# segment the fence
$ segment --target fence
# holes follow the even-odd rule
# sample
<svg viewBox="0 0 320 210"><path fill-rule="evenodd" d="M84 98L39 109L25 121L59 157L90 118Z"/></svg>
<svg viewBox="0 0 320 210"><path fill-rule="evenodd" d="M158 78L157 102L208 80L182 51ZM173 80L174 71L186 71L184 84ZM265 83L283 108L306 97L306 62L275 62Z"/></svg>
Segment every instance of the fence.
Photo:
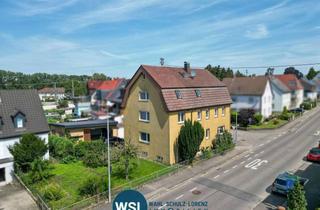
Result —
<svg viewBox="0 0 320 210"><path fill-rule="evenodd" d="M40 210L50 210L49 206L47 205L39 194L35 189L28 188L24 183L20 177L15 173L14 172L14 176L15 178L22 187L26 190L36 203Z"/></svg>

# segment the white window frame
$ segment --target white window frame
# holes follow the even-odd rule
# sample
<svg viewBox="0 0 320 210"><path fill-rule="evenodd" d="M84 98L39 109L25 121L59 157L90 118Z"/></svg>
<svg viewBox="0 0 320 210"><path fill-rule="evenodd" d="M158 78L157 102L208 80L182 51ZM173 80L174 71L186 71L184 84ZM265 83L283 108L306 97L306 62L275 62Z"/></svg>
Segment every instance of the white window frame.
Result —
<svg viewBox="0 0 320 210"><path fill-rule="evenodd" d="M207 120L210 119L210 109L206 109L206 118Z"/></svg>
<svg viewBox="0 0 320 210"><path fill-rule="evenodd" d="M139 121L146 122L150 122L150 113L146 111L139 111ZM142 119L141 117L141 113L144 112L145 112L147 117L147 119Z"/></svg>
<svg viewBox="0 0 320 210"><path fill-rule="evenodd" d="M150 144L150 134L146 132L139 132L139 141L143 143ZM147 140L143 140L141 137L143 133L146 134Z"/></svg>
<svg viewBox="0 0 320 210"><path fill-rule="evenodd" d="M200 121L201 121L202 117L202 110L198 110L197 113L197 120Z"/></svg>
<svg viewBox="0 0 320 210"><path fill-rule="evenodd" d="M139 101L148 101L149 99L149 93L146 91L139 91ZM143 94L145 98L141 98L141 94Z"/></svg>
<svg viewBox="0 0 320 210"><path fill-rule="evenodd" d="M179 111L181 112L178 112L178 123L180 124L184 123L185 119L185 113L183 111ZM180 113L183 117L182 118L184 119L180 120Z"/></svg>
<svg viewBox="0 0 320 210"><path fill-rule="evenodd" d="M222 107L222 115L224 118L225 114L225 107Z"/></svg>
<svg viewBox="0 0 320 210"><path fill-rule="evenodd" d="M218 126L217 131L218 134L221 135L222 135L225 130L225 126ZM220 127L221 128L223 129L221 133L220 131Z"/></svg>
<svg viewBox="0 0 320 210"><path fill-rule="evenodd" d="M207 128L205 132L205 139L209 139L210 137L210 128Z"/></svg>
<svg viewBox="0 0 320 210"><path fill-rule="evenodd" d="M21 117L16 117L16 128L23 128L24 126L24 119Z"/></svg>
<svg viewBox="0 0 320 210"><path fill-rule="evenodd" d="M218 114L219 110L218 108L214 108L214 117L217 118L218 118Z"/></svg>

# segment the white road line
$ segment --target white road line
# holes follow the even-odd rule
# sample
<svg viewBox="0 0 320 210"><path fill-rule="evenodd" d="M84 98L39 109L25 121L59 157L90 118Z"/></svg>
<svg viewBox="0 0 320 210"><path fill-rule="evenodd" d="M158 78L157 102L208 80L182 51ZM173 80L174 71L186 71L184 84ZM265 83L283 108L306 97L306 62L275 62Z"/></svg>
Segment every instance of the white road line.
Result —
<svg viewBox="0 0 320 210"><path fill-rule="evenodd" d="M258 145L260 148L260 146L264 146L264 142L263 144Z"/></svg>
<svg viewBox="0 0 320 210"><path fill-rule="evenodd" d="M260 154L255 154L254 157L258 156Z"/></svg>
<svg viewBox="0 0 320 210"><path fill-rule="evenodd" d="M246 160L251 160L253 158L251 157L250 157Z"/></svg>
<svg viewBox="0 0 320 210"><path fill-rule="evenodd" d="M271 141L272 140L268 140L267 143L270 143Z"/></svg>
<svg viewBox="0 0 320 210"><path fill-rule="evenodd" d="M185 195L183 194L179 196L174 199L177 200L183 197Z"/></svg>
<svg viewBox="0 0 320 210"><path fill-rule="evenodd" d="M262 154L266 151L262 151L258 154Z"/></svg>
<svg viewBox="0 0 320 210"><path fill-rule="evenodd" d="M189 191L191 192L197 189L197 187L195 187L190 190Z"/></svg>
<svg viewBox="0 0 320 210"><path fill-rule="evenodd" d="M245 158L250 156L250 154L248 154L244 156Z"/></svg>
<svg viewBox="0 0 320 210"><path fill-rule="evenodd" d="M277 139L277 137L273 137L273 139Z"/></svg>
<svg viewBox="0 0 320 210"><path fill-rule="evenodd" d="M226 170L222 173L228 173L229 171L230 170Z"/></svg>
<svg viewBox="0 0 320 210"><path fill-rule="evenodd" d="M234 169L238 167L238 165L236 165L232 167Z"/></svg>
<svg viewBox="0 0 320 210"><path fill-rule="evenodd" d="M217 175L213 178L215 179L219 177L221 175Z"/></svg>
<svg viewBox="0 0 320 210"><path fill-rule="evenodd" d="M239 164L244 164L246 162L244 161L243 161Z"/></svg>

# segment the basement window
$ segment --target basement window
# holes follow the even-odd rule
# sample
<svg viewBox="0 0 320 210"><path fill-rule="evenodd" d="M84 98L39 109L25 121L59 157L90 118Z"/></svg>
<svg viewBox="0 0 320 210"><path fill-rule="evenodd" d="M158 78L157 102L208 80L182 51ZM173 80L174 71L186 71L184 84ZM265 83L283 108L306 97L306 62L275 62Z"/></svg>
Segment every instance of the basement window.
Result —
<svg viewBox="0 0 320 210"><path fill-rule="evenodd" d="M175 92L177 99L182 99L182 95L180 90L175 90Z"/></svg>

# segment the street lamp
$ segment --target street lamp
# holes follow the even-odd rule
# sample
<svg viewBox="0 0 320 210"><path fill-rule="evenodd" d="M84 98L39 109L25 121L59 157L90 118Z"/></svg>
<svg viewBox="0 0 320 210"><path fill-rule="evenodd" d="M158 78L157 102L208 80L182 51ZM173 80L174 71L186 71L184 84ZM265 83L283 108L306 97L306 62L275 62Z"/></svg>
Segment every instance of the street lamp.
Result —
<svg viewBox="0 0 320 210"><path fill-rule="evenodd" d="M106 138L107 148L108 164L107 173L108 171L108 202L111 203L111 172L110 149L110 134L109 117L110 119L109 111L109 107L113 105L111 102L107 101L106 105L107 109L107 140Z"/></svg>

